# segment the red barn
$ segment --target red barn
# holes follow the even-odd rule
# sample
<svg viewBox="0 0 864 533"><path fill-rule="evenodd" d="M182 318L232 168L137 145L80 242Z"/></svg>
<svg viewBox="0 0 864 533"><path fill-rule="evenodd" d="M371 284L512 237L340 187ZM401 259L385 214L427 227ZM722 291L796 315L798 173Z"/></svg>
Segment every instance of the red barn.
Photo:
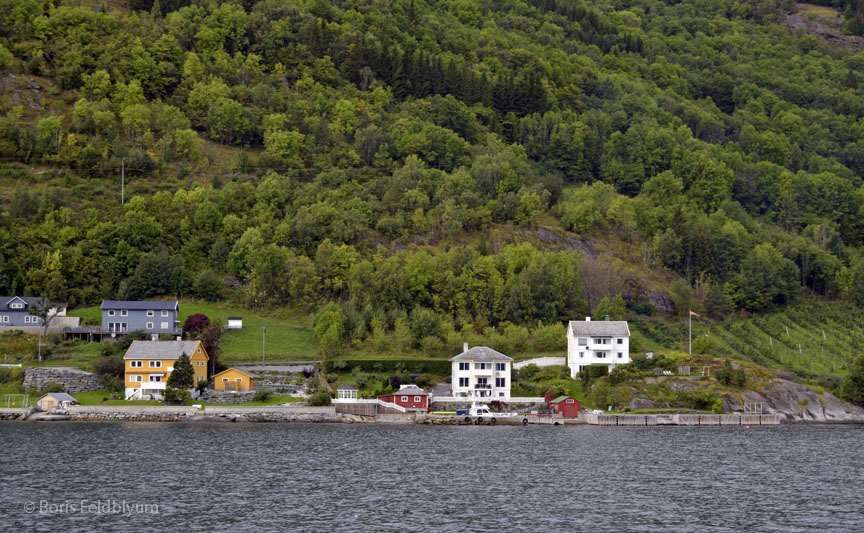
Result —
<svg viewBox="0 0 864 533"><path fill-rule="evenodd" d="M392 394L378 396L379 407L388 408L388 406L383 404L391 404L399 406L403 408L407 411L419 411L424 412L428 410L428 394L422 389L414 385L402 385L399 391ZM395 412L403 412L397 409L394 409Z"/></svg>
<svg viewBox="0 0 864 533"><path fill-rule="evenodd" d="M565 418L577 418L581 410L581 402L569 396L560 396L548 402L549 409L554 413L560 414Z"/></svg>

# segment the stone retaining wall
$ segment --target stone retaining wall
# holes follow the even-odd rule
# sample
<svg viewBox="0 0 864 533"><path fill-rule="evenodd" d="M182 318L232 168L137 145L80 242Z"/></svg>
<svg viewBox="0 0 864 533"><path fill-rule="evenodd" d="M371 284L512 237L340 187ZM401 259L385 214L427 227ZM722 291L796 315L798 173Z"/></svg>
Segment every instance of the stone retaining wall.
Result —
<svg viewBox="0 0 864 533"><path fill-rule="evenodd" d="M25 374L23 385L26 390L32 388L40 390L52 381L60 384L65 387L65 392L72 394L77 393L103 389L104 386L100 377L94 374L76 368L68 367L35 367L25 369Z"/></svg>
<svg viewBox="0 0 864 533"><path fill-rule="evenodd" d="M66 410L73 420L79 420L156 421L170 421L185 420L201 412L197 408L189 406L71 406Z"/></svg>

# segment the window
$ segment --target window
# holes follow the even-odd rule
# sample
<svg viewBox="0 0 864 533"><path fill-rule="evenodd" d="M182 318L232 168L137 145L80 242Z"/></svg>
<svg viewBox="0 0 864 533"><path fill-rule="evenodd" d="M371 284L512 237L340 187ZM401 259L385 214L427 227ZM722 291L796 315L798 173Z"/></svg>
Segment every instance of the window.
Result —
<svg viewBox="0 0 864 533"><path fill-rule="evenodd" d="M401 400L402 402L406 402L408 401L408 397L406 396L401 396Z"/></svg>
<svg viewBox="0 0 864 533"><path fill-rule="evenodd" d="M24 322L26 323L30 323L30 317L28 314L26 317L25 315L25 319Z"/></svg>
<svg viewBox="0 0 864 533"><path fill-rule="evenodd" d="M167 310L162 310L161 312L161 316L164 317L168 317L169 315L169 311Z"/></svg>
<svg viewBox="0 0 864 533"><path fill-rule="evenodd" d="M149 367L152 368L161 368L162 366L162 362L160 361L150 361L149 363Z"/></svg>
<svg viewBox="0 0 864 533"><path fill-rule="evenodd" d="M154 323L152 322L146 322L146 329L153 329L154 325Z"/></svg>
<svg viewBox="0 0 864 533"><path fill-rule="evenodd" d="M150 375L149 377L149 381L152 382L161 382L162 380L162 376L160 375Z"/></svg>
<svg viewBox="0 0 864 533"><path fill-rule="evenodd" d="M462 387L469 387L469 378L465 377L461 377L463 378L459 378L459 386Z"/></svg>
<svg viewBox="0 0 864 533"><path fill-rule="evenodd" d="M578 338L578 345L581 346L586 346L587 344L587 338Z"/></svg>
<svg viewBox="0 0 864 533"><path fill-rule="evenodd" d="M568 398L566 401L566 403L570 404L574 403L574 400L572 398Z"/></svg>
<svg viewBox="0 0 864 533"><path fill-rule="evenodd" d="M156 312L152 310L148 310L146 316L149 317L154 317L155 313Z"/></svg>
<svg viewBox="0 0 864 533"><path fill-rule="evenodd" d="M495 366L496 371L505 371L506 369L506 363L496 363Z"/></svg>
<svg viewBox="0 0 864 533"><path fill-rule="evenodd" d="M618 352L617 355L618 358L621 359L623 358L623 354L622 352Z"/></svg>
<svg viewBox="0 0 864 533"><path fill-rule="evenodd" d="M470 370L470 363L466 362L460 362L459 365L459 370Z"/></svg>
<svg viewBox="0 0 864 533"><path fill-rule="evenodd" d="M585 370L586 366L587 365L579 365L579 370L580 372Z"/></svg>
<svg viewBox="0 0 864 533"><path fill-rule="evenodd" d="M20 303L17 302L10 305L10 308L15 309L23 309L24 305L21 303Z"/></svg>
<svg viewBox="0 0 864 533"><path fill-rule="evenodd" d="M242 382L242 378L236 378L235 381L239 383L240 382Z"/></svg>
<svg viewBox="0 0 864 533"><path fill-rule="evenodd" d="M414 401L415 403L419 403L423 400L421 400L421 396L414 396Z"/></svg>
<svg viewBox="0 0 864 533"><path fill-rule="evenodd" d="M611 339L607 338L592 338L592 342L595 344L602 344L600 345L610 344Z"/></svg>
<svg viewBox="0 0 864 533"><path fill-rule="evenodd" d="M161 329L168 329L168 322L161 322Z"/></svg>
<svg viewBox="0 0 864 533"><path fill-rule="evenodd" d="M143 361L130 361L130 367L133 368L139 368L143 367Z"/></svg>
<svg viewBox="0 0 864 533"><path fill-rule="evenodd" d="M133 375L135 376L130 376L130 382L137 382L139 383L143 381L143 376L139 375Z"/></svg>
<svg viewBox="0 0 864 533"><path fill-rule="evenodd" d="M506 378L496 378L495 383L496 388L502 388L506 387Z"/></svg>
<svg viewBox="0 0 864 533"><path fill-rule="evenodd" d="M619 339L615 339L617 340L617 344L623 344L623 339L621 338L617 338Z"/></svg>
<svg viewBox="0 0 864 533"><path fill-rule="evenodd" d="M230 380L227 378L222 378L222 382L224 383L226 383Z"/></svg>
<svg viewBox="0 0 864 533"><path fill-rule="evenodd" d="M579 358L583 358L584 356L584 352L579 352Z"/></svg>
<svg viewBox="0 0 864 533"><path fill-rule="evenodd" d="M601 359L606 358L606 352L595 352L595 357Z"/></svg>
<svg viewBox="0 0 864 533"><path fill-rule="evenodd" d="M120 315L121 317L125 317L128 316L128 310L121 310Z"/></svg>
<svg viewBox="0 0 864 533"><path fill-rule="evenodd" d="M115 315L115 311L113 310L108 310L107 315L107 316L112 317L116 316Z"/></svg>
<svg viewBox="0 0 864 533"><path fill-rule="evenodd" d="M475 370L482 370L491 369L491 363L475 363Z"/></svg>
<svg viewBox="0 0 864 533"><path fill-rule="evenodd" d="M9 317L8 315L4 315L3 317L2 315L2 320L0 320L1 321L5 323L8 323L9 321Z"/></svg>

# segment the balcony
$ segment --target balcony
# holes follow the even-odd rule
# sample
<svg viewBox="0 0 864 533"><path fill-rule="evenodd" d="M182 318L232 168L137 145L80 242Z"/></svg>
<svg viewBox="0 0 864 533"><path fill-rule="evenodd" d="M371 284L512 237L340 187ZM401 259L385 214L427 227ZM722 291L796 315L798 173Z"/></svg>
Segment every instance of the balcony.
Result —
<svg viewBox="0 0 864 533"><path fill-rule="evenodd" d="M489 384L475 384L474 389L477 390L491 390L492 388L493 387Z"/></svg>

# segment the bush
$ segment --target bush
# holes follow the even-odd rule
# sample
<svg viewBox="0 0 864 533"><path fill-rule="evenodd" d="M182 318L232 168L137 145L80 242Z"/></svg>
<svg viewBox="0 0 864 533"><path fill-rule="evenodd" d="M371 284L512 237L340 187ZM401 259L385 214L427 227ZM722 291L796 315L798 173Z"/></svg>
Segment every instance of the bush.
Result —
<svg viewBox="0 0 864 533"><path fill-rule="evenodd" d="M165 389L164 400L165 404L178 405L185 405L191 398L191 394L188 390L182 389L176 389L169 387Z"/></svg>
<svg viewBox="0 0 864 533"><path fill-rule="evenodd" d="M184 323L183 328L187 333L197 333L202 331L210 326L210 318L201 313L196 313L188 316Z"/></svg>
<svg viewBox="0 0 864 533"><path fill-rule="evenodd" d="M518 375L520 379L528 380L530 381L540 372L540 368L535 364L531 363L531 364L526 365L520 370Z"/></svg>
<svg viewBox="0 0 864 533"><path fill-rule="evenodd" d="M579 376L586 390L592 382L599 378L606 377L609 373L608 367L604 365L588 365L583 371L579 372Z"/></svg>
<svg viewBox="0 0 864 533"><path fill-rule="evenodd" d="M55 381L49 381L39 392L40 396L48 393L65 392L65 386Z"/></svg>
<svg viewBox="0 0 864 533"><path fill-rule="evenodd" d="M541 351L554 351L566 349L566 327L562 324L543 325L542 320L532 334L535 348Z"/></svg>
<svg viewBox="0 0 864 533"><path fill-rule="evenodd" d="M319 389L318 391L311 395L307 401L307 405L312 406L327 406L331 405L331 399L329 393L323 389Z"/></svg>
<svg viewBox="0 0 864 533"><path fill-rule="evenodd" d="M415 381L415 385L421 388L425 389L431 387L435 385L436 381L434 377L428 374L422 374L416 377Z"/></svg>
<svg viewBox="0 0 864 533"><path fill-rule="evenodd" d="M125 374L125 367L123 358L119 355L109 355L109 356L98 359L93 363L93 372L103 377L103 382L106 377L109 376L119 379L123 379Z"/></svg>
<svg viewBox="0 0 864 533"><path fill-rule="evenodd" d="M125 387L125 381L110 374L102 375L102 381L104 386L108 390L113 394L123 394Z"/></svg>
<svg viewBox="0 0 864 533"><path fill-rule="evenodd" d="M262 402L266 401L273 397L274 392L270 389L261 388L263 389L259 389L255 392L253 397L255 401Z"/></svg>
<svg viewBox="0 0 864 533"><path fill-rule="evenodd" d="M609 382L614 385L635 379L640 379L643 375L643 373L636 364L631 363L616 366L609 374Z"/></svg>
<svg viewBox="0 0 864 533"><path fill-rule="evenodd" d="M727 358L723 368L715 372L714 376L717 381L726 385L736 385L742 388L746 383L746 374L742 368L735 369L730 360Z"/></svg>

